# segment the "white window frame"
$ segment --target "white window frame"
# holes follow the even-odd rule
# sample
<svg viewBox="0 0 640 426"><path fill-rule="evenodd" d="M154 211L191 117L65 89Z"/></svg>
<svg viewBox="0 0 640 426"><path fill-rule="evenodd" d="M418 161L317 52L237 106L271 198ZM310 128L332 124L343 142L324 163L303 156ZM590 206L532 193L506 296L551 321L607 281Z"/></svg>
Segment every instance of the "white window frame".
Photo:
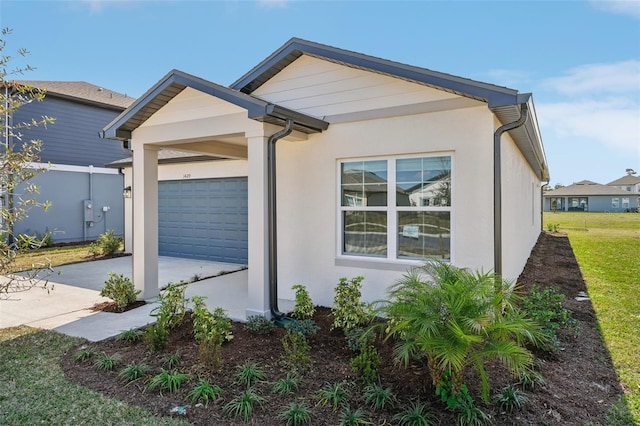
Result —
<svg viewBox="0 0 640 426"><path fill-rule="evenodd" d="M336 166L337 197L336 202L337 217L336 242L336 259L379 263L377 264L389 263L407 265L422 265L428 258L417 259L403 258L398 257L398 213L404 211L430 211L437 212L442 211L449 212L450 221L449 258L444 262L454 262L454 221L455 209L454 205L455 195L455 160L454 153L450 151L440 152L419 153L408 155L392 155L369 157L358 157L338 159ZM387 206L368 206L365 211L384 211L387 215L387 256L347 253L343 253L344 241L344 211L362 211L360 206L342 206L342 164L361 161L379 161L384 159L387 163ZM406 159L440 157L450 157L451 201L449 206L396 206L396 191L392 189L396 187L396 160Z"/></svg>
<svg viewBox="0 0 640 426"><path fill-rule="evenodd" d="M616 209L619 208L620 208L620 201L619 197L612 197L611 202L611 207Z"/></svg>

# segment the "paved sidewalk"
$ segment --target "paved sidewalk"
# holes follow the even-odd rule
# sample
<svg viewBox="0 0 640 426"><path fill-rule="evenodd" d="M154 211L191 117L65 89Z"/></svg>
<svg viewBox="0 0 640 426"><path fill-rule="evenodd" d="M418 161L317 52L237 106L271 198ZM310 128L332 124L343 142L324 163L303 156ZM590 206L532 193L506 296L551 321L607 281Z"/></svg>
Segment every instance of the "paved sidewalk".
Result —
<svg viewBox="0 0 640 426"><path fill-rule="evenodd" d="M73 336L84 337L89 340L96 341L119 334L121 331L144 326L155 319L148 314L158 304L150 300L145 306L120 314L101 312L94 312L90 309L97 303L110 300L99 296L99 290L103 287L109 271L131 277L131 257L123 257L112 259L68 265L56 268L56 272L61 274L49 276L49 292L37 286L29 290L9 294L9 298L0 299L0 328L21 325L51 329ZM218 306L227 310L230 317L236 320L245 320L248 272L241 265L165 257L159 257L159 280L162 286L171 282L188 281L196 274L201 277L217 275L222 272L237 271L193 283L188 286L185 296L202 295L208 297L207 303L210 308Z"/></svg>

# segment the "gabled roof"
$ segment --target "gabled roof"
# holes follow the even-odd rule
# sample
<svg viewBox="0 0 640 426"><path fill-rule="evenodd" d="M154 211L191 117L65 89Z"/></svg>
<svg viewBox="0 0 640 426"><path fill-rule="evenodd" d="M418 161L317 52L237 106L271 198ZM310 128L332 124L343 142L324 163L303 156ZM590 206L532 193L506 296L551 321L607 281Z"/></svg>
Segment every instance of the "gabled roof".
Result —
<svg viewBox="0 0 640 426"><path fill-rule="evenodd" d="M630 174L625 176L608 183L607 185L612 186L617 186L634 185L640 183L640 177L632 175L631 176Z"/></svg>
<svg viewBox="0 0 640 426"><path fill-rule="evenodd" d="M241 107L248 111L248 117L261 122L282 125L289 119L294 119L294 129L306 133L315 133L326 129L329 125L325 121L270 103L247 94L237 91L178 70L172 70L150 89L138 99L125 111L105 127L101 133L102 138L126 140L131 139L131 132L164 106L187 87L203 92Z"/></svg>
<svg viewBox="0 0 640 426"><path fill-rule="evenodd" d="M292 38L279 49L231 85L231 88L250 94L287 66L304 54L342 64L420 83L436 88L487 102L491 108L518 103L518 91L511 89L468 79L375 57L297 38Z"/></svg>
<svg viewBox="0 0 640 426"><path fill-rule="evenodd" d="M73 100L122 111L134 102L135 98L82 81L47 81L25 80L18 80L14 83L46 90L48 96L50 96Z"/></svg>
<svg viewBox="0 0 640 426"><path fill-rule="evenodd" d="M568 186L544 193L544 197L565 196L595 196L599 195L604 196L629 196L630 192L606 185L601 184L587 180L584 180Z"/></svg>
<svg viewBox="0 0 640 426"><path fill-rule="evenodd" d="M540 178L548 181L549 177L548 168L532 99L530 93L521 94L516 90L396 62L309 41L297 38L292 38L280 48L231 85L231 88L244 93L250 94L302 55L306 55L338 63L347 66L370 71L413 82L485 102L502 124L510 123L520 118L520 104L529 103L530 117L524 125L509 132L521 151Z"/></svg>

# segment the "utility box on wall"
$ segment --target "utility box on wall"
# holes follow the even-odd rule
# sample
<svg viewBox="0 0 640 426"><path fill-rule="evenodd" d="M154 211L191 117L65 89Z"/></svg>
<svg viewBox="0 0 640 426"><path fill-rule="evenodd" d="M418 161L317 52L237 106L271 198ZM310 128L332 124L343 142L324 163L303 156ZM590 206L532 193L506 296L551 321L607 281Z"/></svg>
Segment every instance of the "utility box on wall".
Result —
<svg viewBox="0 0 640 426"><path fill-rule="evenodd" d="M93 209L94 211L94 204L93 200L83 200L83 215L85 223L86 226L91 227L93 226L94 218Z"/></svg>

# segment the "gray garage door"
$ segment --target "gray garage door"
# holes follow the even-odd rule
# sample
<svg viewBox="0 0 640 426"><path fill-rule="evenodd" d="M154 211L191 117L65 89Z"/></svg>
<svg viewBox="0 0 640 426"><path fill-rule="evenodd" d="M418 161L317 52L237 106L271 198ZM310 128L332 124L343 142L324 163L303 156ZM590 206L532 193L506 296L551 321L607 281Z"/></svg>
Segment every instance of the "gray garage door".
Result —
<svg viewBox="0 0 640 426"><path fill-rule="evenodd" d="M212 260L244 264L248 264L248 241L247 178L226 178L224 179L208 179L169 181L159 181L159 255Z"/></svg>

